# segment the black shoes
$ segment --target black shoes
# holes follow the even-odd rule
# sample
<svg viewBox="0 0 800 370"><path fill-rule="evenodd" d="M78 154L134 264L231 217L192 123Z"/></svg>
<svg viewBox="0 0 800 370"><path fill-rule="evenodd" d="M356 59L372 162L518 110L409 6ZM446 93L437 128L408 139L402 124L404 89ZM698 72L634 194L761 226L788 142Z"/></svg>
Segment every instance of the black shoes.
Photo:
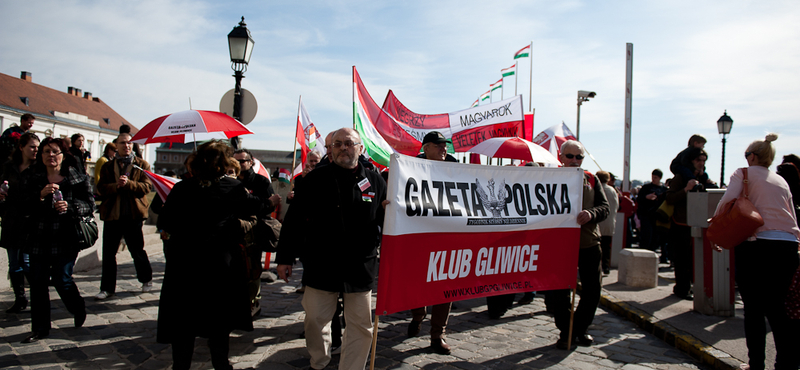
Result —
<svg viewBox="0 0 800 370"><path fill-rule="evenodd" d="M451 347L445 342L444 338L431 338L431 347L434 352L438 354L445 355L449 355L451 352Z"/></svg>
<svg viewBox="0 0 800 370"><path fill-rule="evenodd" d="M10 308L5 311L7 313L19 313L27 308L28 304L28 300L23 296L23 297L15 299L15 303Z"/></svg>
<svg viewBox="0 0 800 370"><path fill-rule="evenodd" d="M78 328L82 327L86 320L87 315L85 309L84 311L74 316L74 325L77 329Z"/></svg>
<svg viewBox="0 0 800 370"><path fill-rule="evenodd" d="M588 334L583 334L585 335L580 335L575 338L578 344L582 346L591 346L594 342L594 340L592 336Z"/></svg>
<svg viewBox="0 0 800 370"><path fill-rule="evenodd" d="M49 331L46 331L42 332L35 332L27 337L20 342L22 343L34 343L49 336Z"/></svg>
<svg viewBox="0 0 800 370"><path fill-rule="evenodd" d="M562 350L568 350L569 348L567 339L561 338L556 343L556 348Z"/></svg>
<svg viewBox="0 0 800 370"><path fill-rule="evenodd" d="M421 329L422 321L418 321L412 320L409 324L407 332L407 336L410 338L415 337L420 333Z"/></svg>
<svg viewBox="0 0 800 370"><path fill-rule="evenodd" d="M674 295L682 299L692 301L693 299L693 293L690 291L686 293L683 293L673 292Z"/></svg>

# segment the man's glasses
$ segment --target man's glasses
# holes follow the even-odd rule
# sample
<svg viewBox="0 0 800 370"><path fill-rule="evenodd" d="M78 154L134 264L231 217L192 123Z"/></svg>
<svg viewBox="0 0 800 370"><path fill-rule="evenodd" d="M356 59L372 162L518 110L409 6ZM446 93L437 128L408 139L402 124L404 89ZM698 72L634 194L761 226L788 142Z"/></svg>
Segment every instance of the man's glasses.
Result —
<svg viewBox="0 0 800 370"><path fill-rule="evenodd" d="M56 156L62 154L62 152L60 151L44 150L43 153L52 156Z"/></svg>
<svg viewBox="0 0 800 370"><path fill-rule="evenodd" d="M362 144L350 141L345 142L341 142L335 141L337 142L333 142L332 145L335 148L341 148L343 145L345 148L349 148Z"/></svg>
<svg viewBox="0 0 800 370"><path fill-rule="evenodd" d="M248 163L252 160L246 159L240 159L238 160L237 160L239 164L243 164Z"/></svg>
<svg viewBox="0 0 800 370"><path fill-rule="evenodd" d="M569 154L565 154L565 157L569 159L577 158L575 159L580 160L581 160L585 158L583 155L577 155Z"/></svg>
<svg viewBox="0 0 800 370"><path fill-rule="evenodd" d="M748 156L754 153L752 152L751 152L747 151L746 153L745 151L745 158L750 157Z"/></svg>

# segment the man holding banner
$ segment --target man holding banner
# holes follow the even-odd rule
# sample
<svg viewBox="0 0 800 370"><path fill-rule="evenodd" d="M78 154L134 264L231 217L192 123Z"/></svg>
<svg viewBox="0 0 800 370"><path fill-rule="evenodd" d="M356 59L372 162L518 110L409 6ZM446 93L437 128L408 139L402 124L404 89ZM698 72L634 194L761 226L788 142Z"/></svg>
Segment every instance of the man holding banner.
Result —
<svg viewBox="0 0 800 370"><path fill-rule="evenodd" d="M330 165L319 167L309 173L296 188L291 208L298 217L286 217L276 257L278 276L288 282L295 256L299 255L304 267L303 281L306 287L302 303L306 315L304 323L307 348L311 357L309 366L313 369L322 369L331 361L331 347L330 326L340 292L344 297L344 314L347 325L344 335L339 369L364 369L372 340L371 293L375 286L378 265L377 252L384 215L382 203L386 198L386 183L377 172L365 169L357 160L364 148L358 133L350 128L341 128L333 137Z"/></svg>
<svg viewBox="0 0 800 370"><path fill-rule="evenodd" d="M589 172L584 171L582 210L578 215L577 222L581 226L580 237L580 247L578 259L578 271L582 287L580 301L574 316L574 321L572 329L573 337L582 345L591 345L594 339L586 332L593 320L600 299L602 274L601 269L601 263L602 253L600 245L601 239L598 224L609 216L609 204L604 193L602 184L596 176ZM570 308L569 289L546 291L545 301L548 311L553 313L557 328L561 331L560 338L555 345L559 349L568 349L570 326ZM570 167L579 168L584 158L584 152L582 144L571 139L562 144L560 158L564 167Z"/></svg>
<svg viewBox="0 0 800 370"><path fill-rule="evenodd" d="M452 306L452 302L444 303L433 305L431 315L431 347L436 353L446 355L450 354L452 348L444 341L444 333ZM447 140L443 134L437 131L432 131L423 138L422 147L423 153L416 157L431 160L457 162L455 158L447 154ZM408 337L414 337L420 333L422 322L427 314L426 307L411 309L412 315L412 320L409 324L407 333Z"/></svg>

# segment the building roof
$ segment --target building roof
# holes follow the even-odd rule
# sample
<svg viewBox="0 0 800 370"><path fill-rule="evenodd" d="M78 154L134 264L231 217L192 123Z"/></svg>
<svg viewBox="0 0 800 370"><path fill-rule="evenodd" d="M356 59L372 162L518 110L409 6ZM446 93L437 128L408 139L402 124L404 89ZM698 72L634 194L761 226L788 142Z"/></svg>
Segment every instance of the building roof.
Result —
<svg viewBox="0 0 800 370"><path fill-rule="evenodd" d="M131 125L131 134L138 132L138 128L126 120L100 99L88 92L81 96L81 90L70 87L68 92L63 92L47 87L33 83L30 73L22 72L20 79L0 73L0 105L17 111L21 114L30 113L38 117L45 117L56 120L62 120L70 117L56 116L55 112L76 114L88 117L88 119L98 122L97 126L102 129L109 129L117 132L122 124Z"/></svg>

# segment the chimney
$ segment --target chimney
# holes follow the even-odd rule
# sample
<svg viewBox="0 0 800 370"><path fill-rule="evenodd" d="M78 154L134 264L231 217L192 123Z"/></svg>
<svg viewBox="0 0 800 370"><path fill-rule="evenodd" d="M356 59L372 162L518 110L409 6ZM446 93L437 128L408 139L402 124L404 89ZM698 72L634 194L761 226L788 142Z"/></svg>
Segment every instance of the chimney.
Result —
<svg viewBox="0 0 800 370"><path fill-rule="evenodd" d="M22 71L21 73L21 77L20 78L28 82L32 82L32 75L31 73L26 71Z"/></svg>
<svg viewBox="0 0 800 370"><path fill-rule="evenodd" d="M82 92L82 90L81 89L77 89L76 87L75 92L75 96L80 97Z"/></svg>
<svg viewBox="0 0 800 370"><path fill-rule="evenodd" d="M69 85L67 91L68 93L69 94L74 96L75 95L75 91L76 89L74 87L70 86Z"/></svg>
<svg viewBox="0 0 800 370"><path fill-rule="evenodd" d="M90 92L85 92L84 94L84 98L90 100L92 100L92 93Z"/></svg>

